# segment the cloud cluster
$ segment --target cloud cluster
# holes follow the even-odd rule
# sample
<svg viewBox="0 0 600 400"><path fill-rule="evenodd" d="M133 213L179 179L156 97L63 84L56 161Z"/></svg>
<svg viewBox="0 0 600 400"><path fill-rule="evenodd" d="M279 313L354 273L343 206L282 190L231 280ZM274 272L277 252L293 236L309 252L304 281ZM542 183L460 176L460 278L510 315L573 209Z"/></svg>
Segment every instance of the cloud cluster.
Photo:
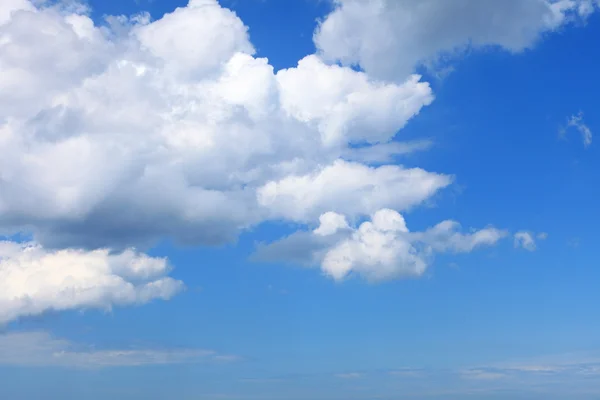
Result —
<svg viewBox="0 0 600 400"><path fill-rule="evenodd" d="M273 250L293 240L296 247L287 249L287 258L307 263L305 250L324 271L338 280L354 272L375 280L423 274L434 252L468 252L479 246L495 244L505 233L492 228L461 235L455 222L444 222L425 232L408 232L401 214L426 201L453 182L452 175L396 165L395 156L429 148L428 140L402 142L400 130L435 98L429 84L413 73L415 65L470 43L475 46L498 45L515 52L532 45L540 33L562 26L572 14L584 16L596 10L594 3L573 0L491 1L392 1L338 0L336 9L321 23L314 37L320 53L303 57L296 66L276 72L266 58L257 58L246 27L234 12L220 6L216 0L194 0L153 22L148 14L106 17L104 21L92 21L85 6L74 1L3 0L0 9L0 236L24 233L33 237L32 244L3 242L0 257L0 322L45 311L139 303L176 294L182 284L168 277L167 263L126 249L148 247L166 236L181 244L208 245L234 240L241 231L271 220L292 221L306 227L322 224L315 232L300 232L270 246ZM369 220L354 228L345 222ZM364 71L349 67L358 63Z"/></svg>
<svg viewBox="0 0 600 400"><path fill-rule="evenodd" d="M310 220L331 209L362 215L373 213L375 207L412 207L450 183L449 176L396 166L375 169L355 161L343 161L353 143L386 144L407 121L433 100L431 88L414 74L401 84L380 82L352 69L328 65L314 55L302 59L295 68L275 72L266 59L254 57L246 28L235 14L212 1L195 1L152 23L144 16L109 19L109 27L95 25L88 16L52 6L36 9L27 2L17 2L11 6L28 5L24 10L9 12L9 19L0 26L0 58L3 72L0 81L0 153L8 155L0 160L0 232L32 231L36 240L46 246L95 248L150 244L164 235L185 243L212 244L233 239L243 229L270 219ZM350 206L346 195L366 199ZM339 184L326 195L325 188L335 180ZM2 5L5 15L12 3Z"/></svg>
<svg viewBox="0 0 600 400"><path fill-rule="evenodd" d="M375 212L369 220L362 223L356 228L351 227L344 216L333 212L324 213L320 218L320 225L312 231L298 232L278 241L260 246L255 257L262 261L292 262L309 266L318 265L325 274L340 281L353 273L372 281L406 277L421 276L427 269L435 253L464 253L472 251L478 247L494 245L509 234L505 231L490 227L468 233L461 233L459 224L453 221L444 221L431 228L421 232L410 232L402 215L395 210L382 209Z"/></svg>
<svg viewBox="0 0 600 400"><path fill-rule="evenodd" d="M102 350L80 345L67 340L55 338L44 332L16 332L18 333L0 334L0 365L18 366L88 368L123 367L133 367L151 365L160 365L205 362L211 362L234 361L237 357L218 353L212 350L192 349L171 349L149 348L115 349L108 349Z"/></svg>
<svg viewBox="0 0 600 400"><path fill-rule="evenodd" d="M346 65L359 65L372 76L382 79L402 79L419 65L434 63L444 56L451 56L468 48L477 48L489 46L499 47L511 52L518 52L533 46L543 33L555 30L576 18L585 18L596 10L599 3L588 0L463 0L456 1L436 0L334 0L336 7L322 22L315 33L314 40L321 55L328 61L338 61Z"/></svg>
<svg viewBox="0 0 600 400"><path fill-rule="evenodd" d="M116 305L128 305L143 304L155 299L169 299L183 289L183 283L166 276L169 271L169 265L164 258L154 258L129 250L112 255L107 249L87 251L69 249L54 251L49 251L36 244L20 244L12 242L0 242L0 325L20 317L37 315L50 310L57 311L87 308L109 309Z"/></svg>

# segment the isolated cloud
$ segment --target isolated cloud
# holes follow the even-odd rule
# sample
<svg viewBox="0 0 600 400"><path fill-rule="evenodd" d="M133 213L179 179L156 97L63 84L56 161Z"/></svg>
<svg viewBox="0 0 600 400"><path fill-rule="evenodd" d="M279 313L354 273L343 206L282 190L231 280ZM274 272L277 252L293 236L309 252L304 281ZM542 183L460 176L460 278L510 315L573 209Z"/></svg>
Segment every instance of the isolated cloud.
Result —
<svg viewBox="0 0 600 400"><path fill-rule="evenodd" d="M533 233L526 231L519 231L514 234L514 247L518 248L522 248L529 251L536 251L537 247L536 239L540 240L544 240L547 238L548 234L544 232L539 233L536 235Z"/></svg>
<svg viewBox="0 0 600 400"><path fill-rule="evenodd" d="M588 147L592 144L592 140L593 136L591 129L584 123L583 117L583 113L579 112L578 114L570 116L568 119L566 127L560 129L560 133L562 136L566 135L567 131L571 128L578 132L581 136L584 147Z"/></svg>
<svg viewBox="0 0 600 400"><path fill-rule="evenodd" d="M83 346L64 339L55 338L45 332L18 332L16 333L0 334L0 365L13 366L46 367L93 368L124 367L131 367L206 362L221 362L225 359L234 360L238 358L230 355L220 354L212 350L190 349L131 348L127 349L97 349L90 346Z"/></svg>
<svg viewBox="0 0 600 400"><path fill-rule="evenodd" d="M165 276L170 271L166 259L150 257L131 250L113 254L104 249L86 252L81 250L68 250L49 251L36 244L25 244L10 242L0 242L0 325L20 317L38 315L50 310L59 311L86 308L109 309L116 306L143 304L155 299L168 299L183 289L183 283Z"/></svg>
<svg viewBox="0 0 600 400"><path fill-rule="evenodd" d="M557 29L574 17L585 18L595 10L597 5L588 0L466 0L453 1L441 0L334 0L336 9L325 18L314 35L314 41L320 53L329 61L340 61L345 65L359 65L372 76L384 79L403 79L414 71L415 67L422 63L434 62L441 56L463 50L469 47L497 46L512 52L518 52L533 46L543 33Z"/></svg>
<svg viewBox="0 0 600 400"><path fill-rule="evenodd" d="M144 14L128 18L111 16L101 28L79 9L11 1L3 4L0 31L0 228L0 233L32 232L36 241L49 248L121 248L152 245L158 238L168 236L182 243L211 244L234 240L241 230L274 218L313 223L322 213L333 210L350 216L367 215L382 207L405 209L417 205L451 182L450 176L397 166L369 167L348 156L354 143L384 145L422 108L433 101L432 89L415 74L401 84L380 82L352 69L328 65L315 55L305 57L296 67L276 72L265 58L254 58L246 27L234 13L219 6L216 1L196 0L153 22Z"/></svg>
<svg viewBox="0 0 600 400"><path fill-rule="evenodd" d="M321 215L319 226L311 232L297 232L281 240L259 246L254 258L262 261L299 263L307 266L318 265L325 274L337 280L341 280L352 274L357 274L369 280L375 281L422 275L427 269L435 253L466 253L483 246L492 246L507 235L507 232L490 227L469 233L459 233L460 224L452 221L445 221L423 232L410 232L401 214L391 209L380 209L373 214L370 221L363 222L356 228L349 227L343 216L331 212Z"/></svg>

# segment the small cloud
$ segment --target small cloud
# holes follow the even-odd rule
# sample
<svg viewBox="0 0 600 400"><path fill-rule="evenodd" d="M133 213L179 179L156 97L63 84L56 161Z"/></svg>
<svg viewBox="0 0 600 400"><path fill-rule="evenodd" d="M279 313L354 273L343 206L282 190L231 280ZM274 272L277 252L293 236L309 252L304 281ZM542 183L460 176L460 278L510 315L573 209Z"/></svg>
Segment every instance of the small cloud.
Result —
<svg viewBox="0 0 600 400"><path fill-rule="evenodd" d="M529 251L536 251L536 243L533 234L529 232L525 231L520 231L514 234L514 248L522 248Z"/></svg>
<svg viewBox="0 0 600 400"><path fill-rule="evenodd" d="M548 233L544 232L539 232L541 233L538 233L536 237L537 237L538 240L546 240L548 236Z"/></svg>
<svg viewBox="0 0 600 400"><path fill-rule="evenodd" d="M586 148L590 146L592 142L592 133L590 128L584 123L583 118L583 114L584 113L580 112L576 115L569 116L566 127L562 127L559 132L562 137L564 137L569 129L569 128L573 128L581 134L583 143Z"/></svg>

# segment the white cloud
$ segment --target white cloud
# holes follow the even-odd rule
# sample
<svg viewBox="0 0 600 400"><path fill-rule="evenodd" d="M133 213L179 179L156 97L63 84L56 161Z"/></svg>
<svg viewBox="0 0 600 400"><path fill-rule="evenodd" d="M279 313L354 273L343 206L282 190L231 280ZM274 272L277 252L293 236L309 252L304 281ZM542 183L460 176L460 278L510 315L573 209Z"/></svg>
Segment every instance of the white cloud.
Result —
<svg viewBox="0 0 600 400"><path fill-rule="evenodd" d="M184 363L236 361L236 357L218 353L212 350L190 349L133 348L129 349L99 349L89 346L83 346L64 339L55 338L45 332L15 332L17 333L0 334L0 365L14 366L37 367L102 368L113 367L133 367L153 365L180 364Z"/></svg>
<svg viewBox="0 0 600 400"><path fill-rule="evenodd" d="M33 5L27 0L3 0L0 6L0 25L7 22L12 18L14 13L22 10L26 10L33 11L34 9Z"/></svg>
<svg viewBox="0 0 600 400"><path fill-rule="evenodd" d="M234 12L221 7L216 0L191 0L187 7L178 8L174 12L164 15L160 20L136 28L133 33L140 41L141 45L162 61L166 67L200 78L208 74L218 72L218 69L230 59L232 55L238 52L253 54L254 49L248 38L247 28Z"/></svg>
<svg viewBox="0 0 600 400"><path fill-rule="evenodd" d="M540 32L560 25L571 6L565 1L550 6L541 0L531 1L528 6L514 0L489 8L467 0L469 25L457 22L458 8L444 1L408 2L345 0L325 21L315 39L326 57L361 63L366 73L324 62L320 55L308 55L295 67L275 72L267 59L255 57L247 28L237 16L213 0L195 0L153 22L146 13L131 17L109 17L102 26L95 24L80 4L7 0L0 7L0 235L31 233L36 244L1 243L0 252L0 323L49 311L141 304L156 298L168 299L182 289L182 283L168 277L168 262L126 249L135 246L147 246L164 237L188 244L213 244L234 240L241 231L269 220L281 219L301 223L307 228L267 247L269 252L286 249L286 259L321 266L322 271L338 280L355 273L374 280L423 275L436 252L466 252L498 242L506 233L493 228L460 234L458 223L446 221L424 232L409 232L401 214L429 200L454 180L450 175L396 165L368 166L393 161L392 156L428 148L429 142L399 143L393 140L401 129L434 99L430 85L412 72L414 64L470 41L475 45L498 44L513 51L529 46ZM431 16L439 18L440 33L430 34ZM338 43L352 24L348 43ZM380 79L394 76L394 83Z"/></svg>
<svg viewBox="0 0 600 400"><path fill-rule="evenodd" d="M442 55L460 51L468 47L498 46L512 52L517 52L534 45L542 33L557 29L575 16L587 17L596 8L589 0L466 0L458 1L436 0L335 0L335 9L322 22L314 37L315 42L320 52L327 60L340 61L345 65L358 64L372 76L384 79L403 79L414 71L416 65L433 61Z"/></svg>
<svg viewBox="0 0 600 400"><path fill-rule="evenodd" d="M373 213L370 221L365 221L356 228L348 228L342 216L331 212L321 216L321 225L312 232L299 232L278 241L259 247L255 258L267 261L289 261L310 266L319 265L323 272L334 279L341 280L352 274L357 274L372 281L421 276L427 269L435 253L466 253L483 246L493 246L508 233L491 227L465 234L459 232L460 225L452 221L445 221L423 232L410 232L401 214L391 209L381 209Z"/></svg>
<svg viewBox="0 0 600 400"><path fill-rule="evenodd" d="M277 78L283 89L281 93L283 109L297 119L317 126L325 144L331 144L361 141L372 143L385 142L392 138L400 128L425 105L429 105L433 100L432 92L428 83L420 82L420 76L414 74L401 86L371 82L366 74L334 65L326 65L317 56L313 55L305 58L299 62L298 67L278 72Z"/></svg>
<svg viewBox="0 0 600 400"><path fill-rule="evenodd" d="M348 229L350 228L345 217L342 215L332 212L328 212L319 216L320 226L313 231L314 234L320 236L327 236L332 235L343 229Z"/></svg>
<svg viewBox="0 0 600 400"><path fill-rule="evenodd" d="M452 177L428 172L419 168L407 169L397 166L388 165L375 168L356 163L337 160L333 164L325 166L314 172L299 176L290 175L278 181L272 181L257 190L259 203L269 209L278 217L298 221L315 221L324 210L331 210L352 217L363 215L369 215L382 208L392 208L400 210L406 210L421 203L452 182Z"/></svg>
<svg viewBox="0 0 600 400"><path fill-rule="evenodd" d="M534 251L537 249L536 238L539 240L544 240L547 238L548 234L544 232L539 233L536 235L533 233L525 231L520 231L514 234L514 247L518 248L522 248L529 251Z"/></svg>
<svg viewBox="0 0 600 400"><path fill-rule="evenodd" d="M391 165L372 169L358 162L365 158L353 150L355 143L388 146L384 153L402 152L388 141L433 98L429 85L414 75L402 84L384 83L348 68L326 65L315 55L302 59L297 67L275 72L266 59L254 58L246 28L234 13L209 0L195 1L152 23L145 14L129 19L110 17L108 27L97 27L87 15L74 13L72 8L34 7L28 2L10 6L34 10L7 14L0 28L0 167L0 234L33 233L35 240L46 247L119 248L150 245L165 235L189 244L210 244L233 240L241 230L275 217L313 223L323 213L331 210L352 217L369 214L384 206L403 210L419 204L452 181L449 176Z"/></svg>
<svg viewBox="0 0 600 400"><path fill-rule="evenodd" d="M583 118L583 113L581 112L576 115L573 115L568 118L567 124L565 128L561 128L560 131L561 136L564 136L569 128L574 128L581 136L584 147L589 147L592 143L592 139L593 137L591 129L584 123Z"/></svg>
<svg viewBox="0 0 600 400"><path fill-rule="evenodd" d="M51 310L59 311L86 308L109 309L114 306L143 304L155 299L168 299L184 288L182 283L166 276L169 271L169 266L166 259L154 258L130 250L112 255L105 249L92 251L70 250L49 251L36 244L23 244L11 242L0 242L0 324L25 316L35 316Z"/></svg>

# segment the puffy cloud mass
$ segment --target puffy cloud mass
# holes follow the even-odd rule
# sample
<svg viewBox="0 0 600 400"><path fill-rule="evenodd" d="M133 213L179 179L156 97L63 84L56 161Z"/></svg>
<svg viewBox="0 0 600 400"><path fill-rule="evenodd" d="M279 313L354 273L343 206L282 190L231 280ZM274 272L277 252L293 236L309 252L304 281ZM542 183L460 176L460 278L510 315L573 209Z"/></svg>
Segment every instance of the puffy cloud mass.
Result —
<svg viewBox="0 0 600 400"><path fill-rule="evenodd" d="M362 223L356 228L351 228L343 215L331 212L323 214L320 218L320 225L313 231L298 232L278 241L259 247L255 257L260 260L301 263L308 266L319 265L325 274L340 281L353 273L374 281L401 277L420 276L427 270L435 253L468 253L479 247L494 245L508 235L506 231L490 227L468 233L461 233L459 224L453 221L444 221L429 229L422 232L409 232L402 214L390 209L382 209L375 212L369 220Z"/></svg>
<svg viewBox="0 0 600 400"><path fill-rule="evenodd" d="M398 166L368 167L352 150L356 144L385 147L406 122L434 99L429 85L413 74L403 83L385 83L348 68L326 64L314 54L302 59L296 67L275 72L266 58L254 58L246 27L233 12L223 8L215 1L197 0L151 23L148 16L109 18L104 26L97 26L81 9L56 5L35 7L27 1L12 0L1 4L0 47L0 182L0 233L32 232L36 241L47 247L119 248L152 244L158 238L168 236L185 243L212 244L234 239L241 230L267 220L281 218L305 222L331 209L351 215L367 215L382 207L405 209L418 204L452 181L445 175ZM388 146L387 154L398 152L397 146Z"/></svg>
<svg viewBox="0 0 600 400"><path fill-rule="evenodd" d="M160 258L153 258L130 250L115 254L103 249L91 251L72 250L48 251L36 244L22 244L11 242L0 242L0 325L20 317L37 315L52 310L58 311L85 308L94 308L109 309L116 305L144 304L154 299L168 299L184 288L181 282L165 276L169 271L167 260Z"/></svg>
<svg viewBox="0 0 600 400"><path fill-rule="evenodd" d="M497 46L512 52L516 52L532 47L543 33L557 29L574 18L585 18L596 10L599 2L588 0L430 0L334 0L336 9L324 19L315 34L315 42L320 52L329 61L340 61L346 65L358 64L373 76L386 79L404 79L418 64L434 62L442 55L450 55L467 47Z"/></svg>
<svg viewBox="0 0 600 400"><path fill-rule="evenodd" d="M266 58L257 58L246 27L234 12L220 6L216 0L194 0L154 21L146 14L92 21L85 6L74 1L2 0L0 8L0 235L31 234L33 243L0 242L0 323L47 311L144 303L155 298L168 298L179 291L183 284L168 277L168 262L125 249L150 246L164 236L185 244L216 244L235 239L241 231L273 219L320 227L313 232L301 231L267 247L271 252L286 248L286 259L320 265L324 272L338 280L355 273L374 280L423 274L435 252L468 252L480 246L495 244L505 232L490 228L462 235L455 222L444 222L424 232L409 232L401 215L452 184L452 175L394 164L394 156L427 149L430 141L401 142L401 129L435 99L429 84L413 73L415 65L468 43L478 46L493 44L515 51L531 46L540 33L562 26L570 15L588 15L596 9L594 3L581 1L520 0L402 1L337 0L336 8L320 25L314 38L320 53L306 56L291 68L275 71ZM349 67L360 63L364 72Z"/></svg>

